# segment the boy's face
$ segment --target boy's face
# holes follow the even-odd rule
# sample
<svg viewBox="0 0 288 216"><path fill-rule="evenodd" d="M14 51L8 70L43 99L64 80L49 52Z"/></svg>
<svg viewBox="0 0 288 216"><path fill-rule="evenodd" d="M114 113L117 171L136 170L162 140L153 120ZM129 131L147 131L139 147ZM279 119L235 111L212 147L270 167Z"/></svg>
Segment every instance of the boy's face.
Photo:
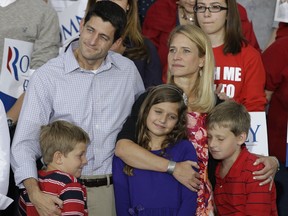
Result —
<svg viewBox="0 0 288 216"><path fill-rule="evenodd" d="M230 128L220 127L216 123L214 127L207 130L208 136L208 148L214 159L223 160L227 160L233 163L237 158L241 150L241 145L245 142L246 138L246 133L243 133L238 136L235 136L230 130Z"/></svg>
<svg viewBox="0 0 288 216"><path fill-rule="evenodd" d="M74 176L78 178L81 176L82 168L87 164L86 153L87 149L87 145L84 143L78 143L75 147L73 151L69 152L66 156L64 155L61 156L62 163L61 166L61 171L65 172Z"/></svg>

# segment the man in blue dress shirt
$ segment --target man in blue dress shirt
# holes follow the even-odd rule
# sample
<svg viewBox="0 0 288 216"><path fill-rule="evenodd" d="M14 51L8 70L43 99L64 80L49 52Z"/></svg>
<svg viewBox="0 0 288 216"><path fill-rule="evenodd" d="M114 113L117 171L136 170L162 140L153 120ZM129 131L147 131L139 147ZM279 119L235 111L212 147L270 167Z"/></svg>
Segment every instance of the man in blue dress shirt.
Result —
<svg viewBox="0 0 288 216"><path fill-rule="evenodd" d="M91 142L87 150L88 165L83 168L81 179L87 188L88 195L87 199L89 215L106 216L115 216L114 195L112 181L112 159L114 152L116 137L131 109L132 105L139 94L144 91L144 85L137 69L133 62L119 54L109 51L113 44L121 42L121 35L126 24L126 14L120 6L110 1L99 1L89 11L80 24L80 38L70 46L68 50L35 71L31 79L25 96L23 109L21 112L12 146L12 154L11 161L15 176L16 184L21 188L25 187L31 201L35 206L40 215L60 215L59 206L61 209L62 201L56 197L41 192L38 186L37 177L36 160L41 157L40 148L38 138L41 125L45 125L59 119L71 122L83 128L89 135Z"/></svg>

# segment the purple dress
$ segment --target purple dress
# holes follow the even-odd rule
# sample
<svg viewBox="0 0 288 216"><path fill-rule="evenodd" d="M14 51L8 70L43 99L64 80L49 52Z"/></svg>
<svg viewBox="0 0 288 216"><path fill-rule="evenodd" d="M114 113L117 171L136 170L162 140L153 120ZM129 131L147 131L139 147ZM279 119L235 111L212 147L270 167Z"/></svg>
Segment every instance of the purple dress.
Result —
<svg viewBox="0 0 288 216"><path fill-rule="evenodd" d="M176 180L173 176L166 173L137 169L133 169L133 176L126 175L123 171L125 164L120 158L114 156L112 169L113 177L113 182L115 194L115 198L117 215L122 216L130 215L147 216L190 216L195 215L197 204L197 193L191 191ZM165 158L170 159L177 162L178 161L192 160L197 162L197 157L195 149L189 140L183 140L166 149ZM157 151L152 151L152 153L159 155L161 150Z"/></svg>

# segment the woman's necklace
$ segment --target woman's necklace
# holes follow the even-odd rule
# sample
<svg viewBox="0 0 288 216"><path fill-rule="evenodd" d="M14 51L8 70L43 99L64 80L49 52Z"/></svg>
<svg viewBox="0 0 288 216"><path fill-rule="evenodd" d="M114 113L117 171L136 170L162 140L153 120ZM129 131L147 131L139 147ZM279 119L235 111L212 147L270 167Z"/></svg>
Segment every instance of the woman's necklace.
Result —
<svg viewBox="0 0 288 216"><path fill-rule="evenodd" d="M185 20L188 24L194 24L194 13L190 13L189 15L183 7L181 7L182 11L182 15L181 18Z"/></svg>

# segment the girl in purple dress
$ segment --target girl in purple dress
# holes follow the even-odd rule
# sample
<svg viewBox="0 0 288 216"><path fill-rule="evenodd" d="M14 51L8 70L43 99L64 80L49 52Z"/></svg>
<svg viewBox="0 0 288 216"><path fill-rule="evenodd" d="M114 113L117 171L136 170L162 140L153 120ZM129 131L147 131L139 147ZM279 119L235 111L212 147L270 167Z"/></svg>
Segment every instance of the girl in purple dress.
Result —
<svg viewBox="0 0 288 216"><path fill-rule="evenodd" d="M119 158L115 156L113 162L112 171L117 215L126 216L124 215L167 216L190 216L195 215L197 204L197 193L190 190L176 180L173 176L168 173L164 173L138 169L128 166ZM186 139L186 124L187 98L181 89L173 85L165 84L152 88L149 92L140 109L137 124L138 141L139 145L155 154L165 158L169 160L170 174L172 174L177 161L184 161L186 160L197 161L197 157L195 149L191 142Z"/></svg>

